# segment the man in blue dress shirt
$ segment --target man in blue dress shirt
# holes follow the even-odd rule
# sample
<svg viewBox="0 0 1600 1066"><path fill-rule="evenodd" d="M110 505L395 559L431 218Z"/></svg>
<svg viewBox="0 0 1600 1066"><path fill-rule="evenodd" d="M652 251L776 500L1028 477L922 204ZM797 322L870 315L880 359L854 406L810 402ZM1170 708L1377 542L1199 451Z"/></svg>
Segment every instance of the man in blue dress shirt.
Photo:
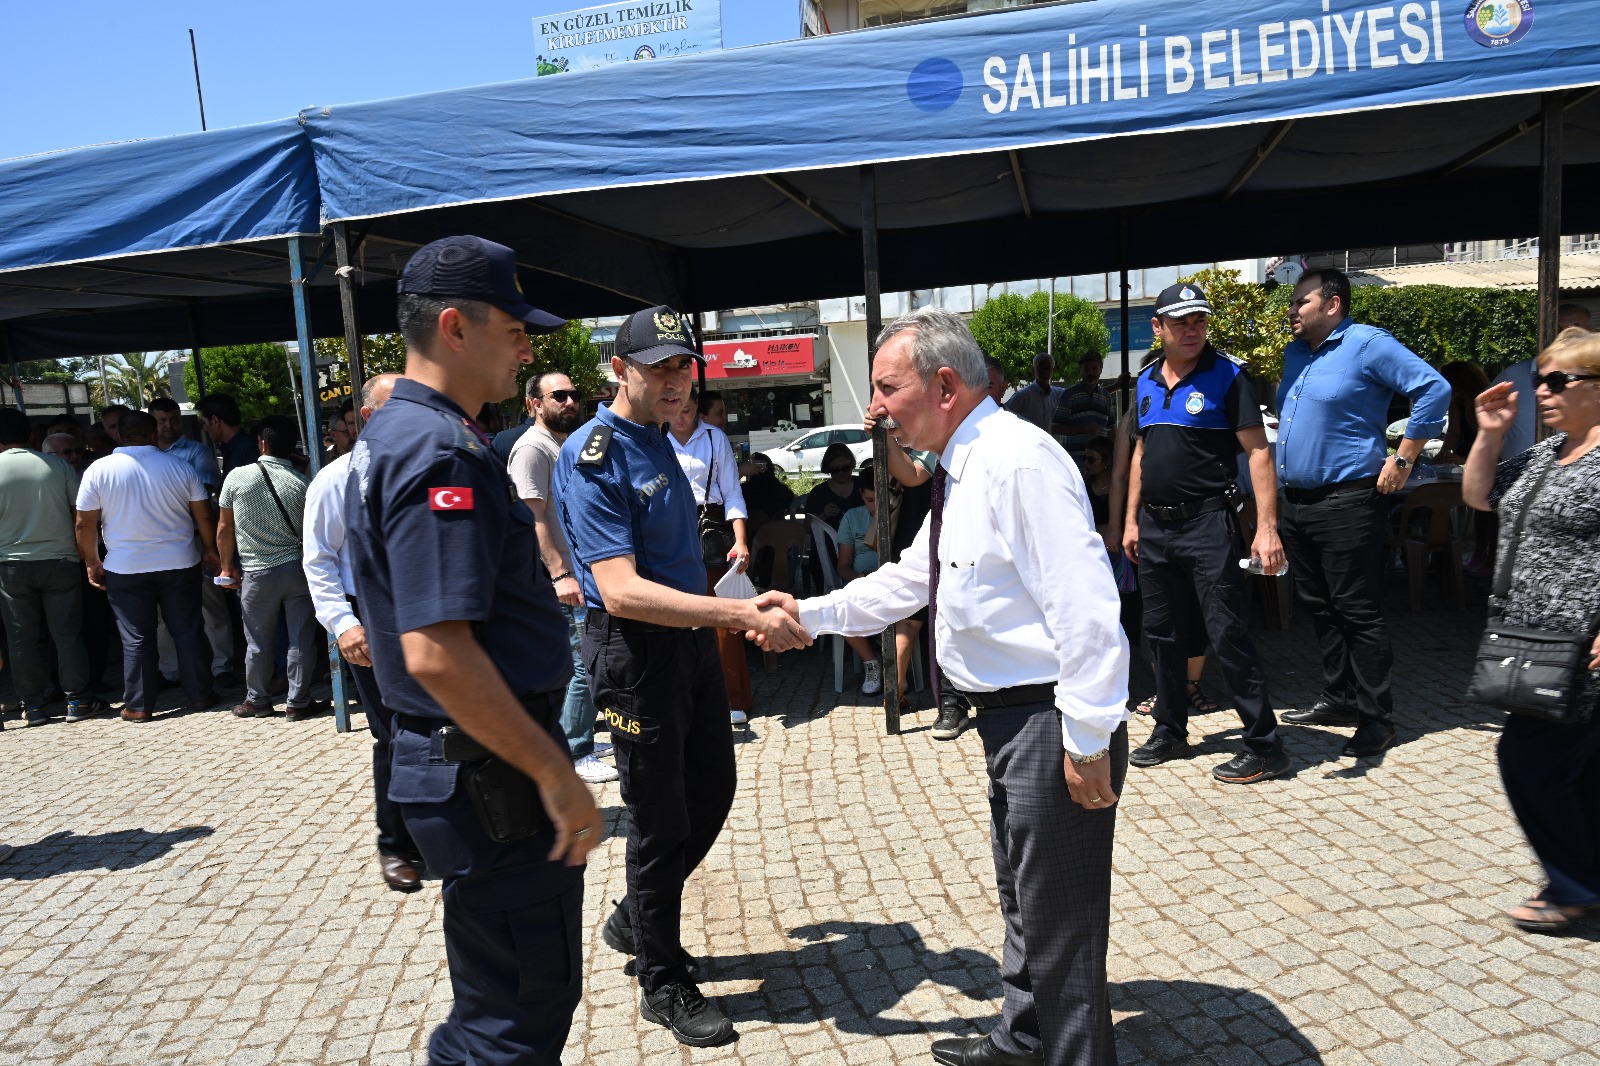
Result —
<svg viewBox="0 0 1600 1066"><path fill-rule="evenodd" d="M1280 425L1275 455L1284 498L1279 513L1280 533L1301 599L1313 617L1323 660L1324 691L1311 708L1284 712L1282 721L1300 724L1358 726L1342 754L1357 757L1377 755L1394 743L1390 681L1393 651L1380 604L1380 568L1389 495L1403 487L1426 441L1442 433L1451 390L1441 375L1385 331L1349 319L1351 287L1344 272L1327 268L1306 272L1293 291L1289 314L1294 340L1285 351L1283 380L1278 393ZM1413 407L1404 438L1393 456L1387 455L1385 436L1388 408L1394 392L1410 397Z"/></svg>

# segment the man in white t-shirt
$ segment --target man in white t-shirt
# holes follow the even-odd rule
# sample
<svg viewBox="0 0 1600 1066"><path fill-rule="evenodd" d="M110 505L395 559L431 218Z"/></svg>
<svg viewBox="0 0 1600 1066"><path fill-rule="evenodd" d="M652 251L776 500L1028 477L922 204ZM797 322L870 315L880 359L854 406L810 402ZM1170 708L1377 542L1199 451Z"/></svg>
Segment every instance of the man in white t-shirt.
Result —
<svg viewBox="0 0 1600 1066"><path fill-rule="evenodd" d="M209 667L210 652L203 630L199 583L203 567L213 573L219 568L209 494L189 464L157 448L155 419L141 411L124 412L119 428L123 445L85 471L77 497L76 538L91 584L106 591L122 638L125 694L122 719L140 723L151 719L159 683L157 640L158 612L171 634L178 653L180 680L192 709L205 709L217 702ZM107 547L103 560L98 546L101 538ZM197 528L203 549L194 539Z"/></svg>

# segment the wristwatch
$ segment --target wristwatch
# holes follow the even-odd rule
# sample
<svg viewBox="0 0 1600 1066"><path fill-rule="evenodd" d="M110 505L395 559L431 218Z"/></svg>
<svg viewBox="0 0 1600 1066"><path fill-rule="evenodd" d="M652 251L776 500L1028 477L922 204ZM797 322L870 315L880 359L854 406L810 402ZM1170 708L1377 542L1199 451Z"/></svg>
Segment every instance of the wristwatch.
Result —
<svg viewBox="0 0 1600 1066"><path fill-rule="evenodd" d="M1103 748L1096 752L1083 755L1070 752L1066 753L1073 763L1081 765L1096 762L1108 754L1109 748Z"/></svg>
<svg viewBox="0 0 1600 1066"><path fill-rule="evenodd" d="M1396 453L1395 460L1395 468L1398 470L1407 470L1413 465L1410 461L1401 456Z"/></svg>

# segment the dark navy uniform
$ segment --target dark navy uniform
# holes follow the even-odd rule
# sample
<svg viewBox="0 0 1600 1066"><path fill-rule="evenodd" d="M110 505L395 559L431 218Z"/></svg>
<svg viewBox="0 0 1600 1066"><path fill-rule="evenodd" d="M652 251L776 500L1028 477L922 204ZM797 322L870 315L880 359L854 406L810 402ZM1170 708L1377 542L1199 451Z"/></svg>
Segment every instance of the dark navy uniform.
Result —
<svg viewBox="0 0 1600 1066"><path fill-rule="evenodd" d="M487 760L447 761L440 728L450 724L446 713L406 671L399 636L444 621L467 621L510 689L560 746L566 745L557 721L571 667L564 619L538 556L532 515L516 496L502 465L468 415L443 394L404 378L364 430L353 453L346 508L352 567L377 680L395 720L389 792L429 869L443 878L444 932L455 1003L451 1016L430 1039L430 1063L558 1063L581 992L580 952L583 869L547 860L555 835L547 820L534 835L498 842L485 827L470 796L471 777Z"/></svg>
<svg viewBox="0 0 1600 1066"><path fill-rule="evenodd" d="M731 806L737 782L728 699L713 631L663 626L608 616L591 571L593 563L632 554L639 576L685 593L704 596L706 579L696 529L695 499L669 440L660 427L630 422L603 406L596 417L567 438L555 474L560 515L589 612L582 652L593 696L612 732L622 796L630 815L626 855L628 894L623 906L632 929L640 984L647 995L671 983L691 983L679 937L683 884L713 846Z"/></svg>
<svg viewBox="0 0 1600 1066"><path fill-rule="evenodd" d="M1247 631L1248 575L1237 563L1247 554L1231 496L1237 492L1238 431L1263 425L1253 385L1245 369L1207 343L1193 370L1169 390L1161 374L1165 359L1158 358L1139 376L1136 397L1139 430L1144 448L1140 470L1139 573L1146 637L1155 658L1157 681L1156 729L1151 739L1185 740L1190 706L1184 686L1191 592L1198 600L1217 663L1244 724L1244 744L1264 758L1280 747L1260 660Z"/></svg>

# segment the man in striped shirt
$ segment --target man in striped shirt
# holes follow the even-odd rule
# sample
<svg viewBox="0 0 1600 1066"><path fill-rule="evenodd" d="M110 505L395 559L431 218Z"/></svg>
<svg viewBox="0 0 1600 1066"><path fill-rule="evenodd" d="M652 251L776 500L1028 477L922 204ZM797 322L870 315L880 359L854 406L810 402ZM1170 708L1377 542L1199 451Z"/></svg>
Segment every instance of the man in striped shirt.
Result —
<svg viewBox="0 0 1600 1066"><path fill-rule="evenodd" d="M225 477L219 498L218 544L223 577L232 579L241 596L241 611L246 638L246 699L232 711L240 718L271 716L274 712L269 687L273 674L277 620L280 610L286 615L290 642L288 657L289 690L286 717L294 722L326 710L326 703L312 701L309 694L318 654L319 631L305 574L301 564L303 516L308 479L289 462L298 436L295 424L285 417L264 419L258 430L259 457L255 463L238 466Z"/></svg>

